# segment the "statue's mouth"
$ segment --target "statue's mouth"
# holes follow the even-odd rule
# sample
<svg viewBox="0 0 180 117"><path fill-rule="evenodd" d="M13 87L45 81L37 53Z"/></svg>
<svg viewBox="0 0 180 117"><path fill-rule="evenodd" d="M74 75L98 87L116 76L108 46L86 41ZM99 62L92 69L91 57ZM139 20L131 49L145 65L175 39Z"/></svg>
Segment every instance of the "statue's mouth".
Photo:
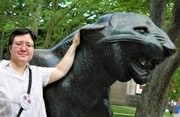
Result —
<svg viewBox="0 0 180 117"><path fill-rule="evenodd" d="M141 54L137 54L135 55L131 58L130 69L131 76L134 80L136 83L141 84L145 84L148 80L148 75L154 70L156 65L160 63L160 61L152 58L153 57L146 56Z"/></svg>

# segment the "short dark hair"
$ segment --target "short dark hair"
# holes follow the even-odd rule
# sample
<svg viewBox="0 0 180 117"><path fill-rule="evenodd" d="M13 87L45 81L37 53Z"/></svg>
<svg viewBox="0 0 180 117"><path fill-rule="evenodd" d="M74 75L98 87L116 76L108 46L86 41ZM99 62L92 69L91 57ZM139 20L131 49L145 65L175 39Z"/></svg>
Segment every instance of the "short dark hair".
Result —
<svg viewBox="0 0 180 117"><path fill-rule="evenodd" d="M9 42L8 45L12 45L13 41L15 36L19 35L30 34L32 39L34 43L34 48L35 46L35 42L37 38L34 32L27 28L17 28L19 29L15 29L11 34L9 38Z"/></svg>

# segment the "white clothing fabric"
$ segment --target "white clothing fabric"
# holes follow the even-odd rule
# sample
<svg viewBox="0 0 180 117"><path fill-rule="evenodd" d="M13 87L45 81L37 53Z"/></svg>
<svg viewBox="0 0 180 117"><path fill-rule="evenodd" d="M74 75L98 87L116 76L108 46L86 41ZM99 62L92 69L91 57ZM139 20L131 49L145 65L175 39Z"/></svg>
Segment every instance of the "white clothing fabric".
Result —
<svg viewBox="0 0 180 117"><path fill-rule="evenodd" d="M46 86L49 80L51 72L52 69L50 68L40 67L29 65L28 66L24 72L23 77L18 76L10 63L11 62L7 60L4 60L0 61L0 117L16 117L19 111L20 107L20 96L27 93L28 86L29 80L29 66L32 71L32 83L30 95L31 99L31 106L29 109L25 110L23 110L20 116L21 117L44 117L48 116L46 114L44 102L43 97L43 86Z"/></svg>

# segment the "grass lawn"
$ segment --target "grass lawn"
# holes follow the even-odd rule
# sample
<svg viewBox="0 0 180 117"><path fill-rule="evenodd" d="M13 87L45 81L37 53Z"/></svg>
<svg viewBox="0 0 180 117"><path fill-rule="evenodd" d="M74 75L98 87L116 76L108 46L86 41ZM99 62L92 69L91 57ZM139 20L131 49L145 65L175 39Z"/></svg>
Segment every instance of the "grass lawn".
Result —
<svg viewBox="0 0 180 117"><path fill-rule="evenodd" d="M131 107L119 106L111 105L112 109L114 113L114 117L134 117L136 109L136 107ZM165 112L164 115L164 117L173 117L173 113L172 116L169 112Z"/></svg>
<svg viewBox="0 0 180 117"><path fill-rule="evenodd" d="M132 117L134 116L122 115L116 115L115 113L114 117Z"/></svg>

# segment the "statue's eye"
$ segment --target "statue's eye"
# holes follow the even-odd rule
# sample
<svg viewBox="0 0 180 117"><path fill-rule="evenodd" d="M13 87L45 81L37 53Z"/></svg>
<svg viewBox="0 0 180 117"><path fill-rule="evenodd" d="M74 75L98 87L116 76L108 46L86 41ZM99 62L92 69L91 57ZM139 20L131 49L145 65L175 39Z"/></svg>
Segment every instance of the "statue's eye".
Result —
<svg viewBox="0 0 180 117"><path fill-rule="evenodd" d="M149 32L148 31L147 27L136 27L133 29L141 34L145 34Z"/></svg>

